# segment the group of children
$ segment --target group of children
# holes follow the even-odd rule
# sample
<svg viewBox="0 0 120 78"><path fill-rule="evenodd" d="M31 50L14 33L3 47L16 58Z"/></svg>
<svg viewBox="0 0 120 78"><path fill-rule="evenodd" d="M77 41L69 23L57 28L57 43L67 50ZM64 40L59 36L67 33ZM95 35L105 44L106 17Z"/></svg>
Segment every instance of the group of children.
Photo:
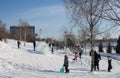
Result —
<svg viewBox="0 0 120 78"><path fill-rule="evenodd" d="M65 73L69 73L69 69L68 68L69 64L68 57L66 54L64 57L64 62L63 66L65 67ZM82 51L83 53L82 49L79 49L80 53L79 51L79 56L77 52L76 51L73 59L73 60L77 60L78 56L81 60Z"/></svg>
<svg viewBox="0 0 120 78"><path fill-rule="evenodd" d="M66 55L64 56L64 64L63 64L63 67L65 67L65 73L69 73L68 65L69 66L68 56ZM82 55L83 50L79 48L77 48L77 50L75 53L73 60L77 60L78 57L81 59L81 55ZM79 51L79 52L78 51ZM78 53L77 53L78 52Z"/></svg>

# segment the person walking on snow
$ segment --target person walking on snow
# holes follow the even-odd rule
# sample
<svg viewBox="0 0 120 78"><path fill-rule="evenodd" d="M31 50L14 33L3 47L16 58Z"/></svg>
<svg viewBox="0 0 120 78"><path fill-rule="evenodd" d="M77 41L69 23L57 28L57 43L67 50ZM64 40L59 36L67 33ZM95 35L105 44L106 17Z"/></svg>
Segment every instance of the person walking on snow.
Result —
<svg viewBox="0 0 120 78"><path fill-rule="evenodd" d="M111 72L112 66L111 61L112 63L112 59L110 54L108 57L108 72Z"/></svg>
<svg viewBox="0 0 120 78"><path fill-rule="evenodd" d="M35 52L36 43L35 39L33 42L33 49Z"/></svg>
<svg viewBox="0 0 120 78"><path fill-rule="evenodd" d="M18 39L17 44L18 48L20 48L20 41Z"/></svg>
<svg viewBox="0 0 120 78"><path fill-rule="evenodd" d="M65 67L65 73L69 73L69 69L68 68L69 64L68 57L66 54L64 57L64 62L63 66Z"/></svg>
<svg viewBox="0 0 120 78"><path fill-rule="evenodd" d="M54 47L52 45L51 51L53 55L54 52Z"/></svg>
<svg viewBox="0 0 120 78"><path fill-rule="evenodd" d="M79 56L80 60L81 58L81 54L82 56L83 51L84 50L80 49Z"/></svg>

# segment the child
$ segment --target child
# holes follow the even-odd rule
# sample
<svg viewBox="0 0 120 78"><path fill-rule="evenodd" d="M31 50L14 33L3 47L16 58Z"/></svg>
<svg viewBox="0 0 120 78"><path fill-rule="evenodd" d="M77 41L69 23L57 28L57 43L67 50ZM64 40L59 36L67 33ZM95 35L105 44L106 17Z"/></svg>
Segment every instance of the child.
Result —
<svg viewBox="0 0 120 78"><path fill-rule="evenodd" d="M65 67L65 73L69 73L69 68L68 70L69 63L67 55L65 55L64 58L64 62L63 66Z"/></svg>
<svg viewBox="0 0 120 78"><path fill-rule="evenodd" d="M78 54L79 53L75 52L74 59L72 60L77 60Z"/></svg>

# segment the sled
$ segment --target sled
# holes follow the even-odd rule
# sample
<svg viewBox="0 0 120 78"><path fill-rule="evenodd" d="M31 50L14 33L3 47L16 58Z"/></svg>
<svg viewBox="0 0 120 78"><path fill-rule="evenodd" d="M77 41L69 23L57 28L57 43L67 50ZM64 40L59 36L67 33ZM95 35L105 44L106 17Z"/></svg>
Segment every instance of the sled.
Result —
<svg viewBox="0 0 120 78"><path fill-rule="evenodd" d="M64 67L62 67L61 69L60 67L60 72L63 73L64 73Z"/></svg>

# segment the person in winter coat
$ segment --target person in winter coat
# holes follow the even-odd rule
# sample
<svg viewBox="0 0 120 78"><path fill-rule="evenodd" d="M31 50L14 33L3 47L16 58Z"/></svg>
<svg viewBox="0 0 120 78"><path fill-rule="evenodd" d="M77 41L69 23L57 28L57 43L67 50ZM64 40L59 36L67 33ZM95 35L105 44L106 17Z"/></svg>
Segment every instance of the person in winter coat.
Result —
<svg viewBox="0 0 120 78"><path fill-rule="evenodd" d="M65 67L65 73L69 73L69 69L68 68L69 64L68 57L66 54L64 57L64 62L63 66Z"/></svg>
<svg viewBox="0 0 120 78"><path fill-rule="evenodd" d="M82 56L83 51L84 50L80 49L79 56L80 60L81 58L81 54Z"/></svg>
<svg viewBox="0 0 120 78"><path fill-rule="evenodd" d="M73 60L77 60L78 54L76 51L73 59Z"/></svg>
<svg viewBox="0 0 120 78"><path fill-rule="evenodd" d="M33 49L35 52L36 43L35 39L33 42Z"/></svg>
<svg viewBox="0 0 120 78"><path fill-rule="evenodd" d="M18 39L17 44L18 48L20 48L20 41Z"/></svg>
<svg viewBox="0 0 120 78"><path fill-rule="evenodd" d="M110 72L112 68L112 63L111 65L112 59L110 54L108 57L108 72Z"/></svg>
<svg viewBox="0 0 120 78"><path fill-rule="evenodd" d="M52 45L51 51L53 55L54 52L54 47Z"/></svg>
<svg viewBox="0 0 120 78"><path fill-rule="evenodd" d="M98 71L99 69L99 62L101 59L101 55L95 51L94 52L94 70L96 70L96 67Z"/></svg>
<svg viewBox="0 0 120 78"><path fill-rule="evenodd" d="M91 49L91 51L89 53L90 56L92 56L92 52L95 50Z"/></svg>

